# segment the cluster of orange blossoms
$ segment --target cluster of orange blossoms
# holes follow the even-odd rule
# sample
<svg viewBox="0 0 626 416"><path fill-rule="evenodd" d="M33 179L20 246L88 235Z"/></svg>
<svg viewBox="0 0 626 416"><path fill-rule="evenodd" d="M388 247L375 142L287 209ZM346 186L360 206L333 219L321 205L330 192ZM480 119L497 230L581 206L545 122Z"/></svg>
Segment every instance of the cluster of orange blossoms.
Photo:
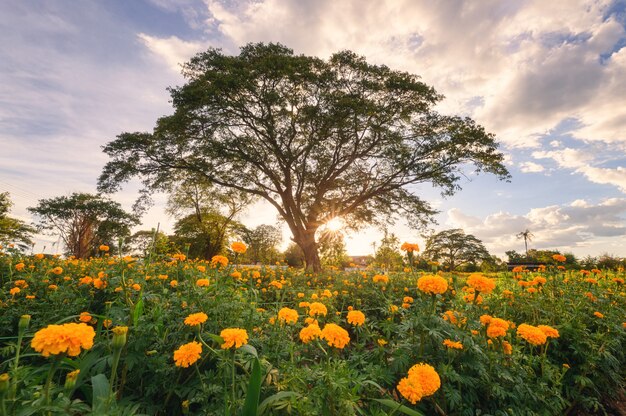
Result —
<svg viewBox="0 0 626 416"><path fill-rule="evenodd" d="M558 330L549 326L545 325L533 326L525 323L518 326L517 331L517 335L525 340L531 344L537 346L545 344L548 338L558 338L559 334Z"/></svg>
<svg viewBox="0 0 626 416"><path fill-rule="evenodd" d="M419 290L425 293L430 294L442 294L446 292L448 288L448 284L447 280L440 276L436 275L424 275L418 279L417 284Z"/></svg>
<svg viewBox="0 0 626 416"><path fill-rule="evenodd" d="M410 368L408 372L408 376L401 379L397 386L398 391L411 403L415 404L423 398L423 397L432 395L440 388L441 384L440 377L434 368L428 364L420 363Z"/></svg>
<svg viewBox="0 0 626 416"><path fill-rule="evenodd" d="M31 342L31 346L35 351L39 352L45 357L52 355L57 355L65 353L69 356L76 356L80 354L82 349L92 349L95 333L94 329L84 323L67 323L62 325L50 325L36 332Z"/></svg>
<svg viewBox="0 0 626 416"><path fill-rule="evenodd" d="M419 247L417 244L407 243L409 242L404 242L401 246L401 250L408 252L415 252L419 251Z"/></svg>

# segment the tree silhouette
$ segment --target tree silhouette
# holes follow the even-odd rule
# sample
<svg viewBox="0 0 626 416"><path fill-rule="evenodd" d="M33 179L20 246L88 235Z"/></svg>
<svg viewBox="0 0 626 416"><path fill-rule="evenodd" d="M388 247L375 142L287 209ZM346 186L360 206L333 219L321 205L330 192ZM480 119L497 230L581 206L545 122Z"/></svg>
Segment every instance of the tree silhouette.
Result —
<svg viewBox="0 0 626 416"><path fill-rule="evenodd" d="M534 236L528 229L524 230L524 231L517 234L517 238L522 238L524 239L525 247L526 257L528 257L528 242L531 241Z"/></svg>

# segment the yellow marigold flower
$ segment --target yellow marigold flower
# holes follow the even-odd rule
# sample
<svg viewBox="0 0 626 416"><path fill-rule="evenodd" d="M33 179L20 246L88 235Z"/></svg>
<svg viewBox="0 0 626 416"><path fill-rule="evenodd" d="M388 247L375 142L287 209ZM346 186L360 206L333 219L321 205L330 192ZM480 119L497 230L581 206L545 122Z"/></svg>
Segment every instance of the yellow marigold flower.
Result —
<svg viewBox="0 0 626 416"><path fill-rule="evenodd" d="M21 271L25 268L25 264L21 262L15 265L15 268L17 271Z"/></svg>
<svg viewBox="0 0 626 416"><path fill-rule="evenodd" d="M524 323L518 326L517 331L517 335L521 337L528 342L533 345L541 345L545 344L547 340L547 336L542 330L537 327L530 325Z"/></svg>
<svg viewBox="0 0 626 416"><path fill-rule="evenodd" d="M443 345L451 349L463 349L463 347L462 343L457 341L453 341L449 339L447 339L443 341Z"/></svg>
<svg viewBox="0 0 626 416"><path fill-rule="evenodd" d="M417 379L409 377L404 377L398 382L397 389L405 399L407 399L410 403L415 404L422 399L423 395L423 391L422 387L420 383Z"/></svg>
<svg viewBox="0 0 626 416"><path fill-rule="evenodd" d="M436 275L424 275L418 279L417 284L419 290L425 293L430 294L441 294L445 293L448 288L448 284L447 280L440 276Z"/></svg>
<svg viewBox="0 0 626 416"><path fill-rule="evenodd" d="M81 349L88 349L92 348L95 335L94 329L84 323L68 323L61 325L50 325L36 332L31 342L31 346L35 351L40 352L44 357L65 353L69 356L75 356L80 355Z"/></svg>
<svg viewBox="0 0 626 416"><path fill-rule="evenodd" d="M304 324L310 325L312 324L319 325L318 320L315 319L311 317L306 317L304 321L306 323Z"/></svg>
<svg viewBox="0 0 626 416"><path fill-rule="evenodd" d="M176 366L186 368L193 364L201 357L202 351L202 345L196 341L191 342L181 346L175 351L173 356Z"/></svg>
<svg viewBox="0 0 626 416"><path fill-rule="evenodd" d="M458 320L456 316L454 311L448 310L442 315L443 319L450 322L451 323L456 325L458 322Z"/></svg>
<svg viewBox="0 0 626 416"><path fill-rule="evenodd" d="M207 321L208 317L205 313L201 312L197 312L199 313L194 313L187 316L184 321L184 324L190 326L196 326L201 324Z"/></svg>
<svg viewBox="0 0 626 416"><path fill-rule="evenodd" d="M502 293L504 297L511 297L513 296L513 292L508 290L504 290Z"/></svg>
<svg viewBox="0 0 626 416"><path fill-rule="evenodd" d="M377 342L379 346L383 347L388 344L388 341L384 340L386 339L379 338L378 340L377 338Z"/></svg>
<svg viewBox="0 0 626 416"><path fill-rule="evenodd" d="M222 349L228 349L232 347L239 348L248 342L248 335L245 329L235 328L227 328L221 331L220 336L224 340L224 344L220 345Z"/></svg>
<svg viewBox="0 0 626 416"><path fill-rule="evenodd" d="M228 260L225 256L217 255L212 257L211 262L211 266L214 267L218 267L218 265L222 267L226 267L228 264Z"/></svg>
<svg viewBox="0 0 626 416"><path fill-rule="evenodd" d="M56 267L51 270L51 272L54 274L59 275L63 273L63 269L60 267Z"/></svg>
<svg viewBox="0 0 626 416"><path fill-rule="evenodd" d="M547 337L552 338L559 338L560 335L557 329L554 328L546 325L538 325L538 327Z"/></svg>
<svg viewBox="0 0 626 416"><path fill-rule="evenodd" d="M240 254L244 254L245 253L247 249L247 245L242 242L233 242L231 245L231 249L236 253Z"/></svg>
<svg viewBox="0 0 626 416"><path fill-rule="evenodd" d="M595 313L594 311L594 316L596 316L598 318L604 318L604 315L601 313L597 311Z"/></svg>
<svg viewBox="0 0 626 416"><path fill-rule="evenodd" d="M325 316L327 315L327 309L325 305L319 302L314 302L309 305L309 315L312 317L320 315Z"/></svg>
<svg viewBox="0 0 626 416"><path fill-rule="evenodd" d="M232 277L236 279L241 279L242 275L240 271L235 270L229 275Z"/></svg>
<svg viewBox="0 0 626 416"><path fill-rule="evenodd" d="M104 245L100 245L99 248L100 251L107 252L110 250L109 246L102 244Z"/></svg>
<svg viewBox="0 0 626 416"><path fill-rule="evenodd" d="M347 316L346 318L348 323L353 325L356 326L360 326L364 324L365 320L365 316L363 312L355 310L354 310L347 312Z"/></svg>
<svg viewBox="0 0 626 416"><path fill-rule="evenodd" d="M28 299L35 299L35 295L26 295L25 298Z"/></svg>
<svg viewBox="0 0 626 416"><path fill-rule="evenodd" d="M413 298L409 296L405 296L403 299L403 303L413 303L414 301L414 299Z"/></svg>
<svg viewBox="0 0 626 416"><path fill-rule="evenodd" d="M138 284L136 283L131 286L131 288L136 291L137 291L141 290L141 286Z"/></svg>
<svg viewBox="0 0 626 416"><path fill-rule="evenodd" d="M492 318L490 315L486 314L480 316L479 321L480 321L482 325L488 325L490 322Z"/></svg>
<svg viewBox="0 0 626 416"><path fill-rule="evenodd" d="M320 328L317 324L310 324L300 330L299 335L301 341L305 344L321 336L322 332Z"/></svg>
<svg viewBox="0 0 626 416"><path fill-rule="evenodd" d="M186 260L186 255L185 255L181 253L177 253L173 255L172 254L172 258L176 259L177 260L181 261L181 262Z"/></svg>
<svg viewBox="0 0 626 416"><path fill-rule="evenodd" d="M34 257L39 260L43 259L45 256L44 254L40 253L37 254L36 253Z"/></svg>
<svg viewBox="0 0 626 416"><path fill-rule="evenodd" d="M57 290L58 288L58 286L54 284L50 284L48 287L49 290Z"/></svg>
<svg viewBox="0 0 626 416"><path fill-rule="evenodd" d="M209 286L209 279L198 279L196 282L196 286L201 287L205 287Z"/></svg>
<svg viewBox="0 0 626 416"><path fill-rule="evenodd" d="M530 287L525 290L529 293L537 293L538 291L537 289L533 287Z"/></svg>
<svg viewBox="0 0 626 416"><path fill-rule="evenodd" d="M372 279L374 283L380 283L387 284L389 281L389 277L386 275L382 275L376 274L378 275L374 275Z"/></svg>
<svg viewBox="0 0 626 416"><path fill-rule="evenodd" d="M326 340L329 346L333 346L337 348L342 349L349 343L350 339L348 332L344 329L337 325L332 323L327 323L324 327L321 334L321 337Z"/></svg>
<svg viewBox="0 0 626 416"><path fill-rule="evenodd" d="M440 378L434 367L424 363L419 363L410 368L408 373L408 377L417 379L422 387L423 395L428 396L433 394L440 388L441 384Z"/></svg>
<svg viewBox="0 0 626 416"><path fill-rule="evenodd" d="M19 287L15 287L9 290L10 295L14 296L15 295L21 292L20 288Z"/></svg>
<svg viewBox="0 0 626 416"><path fill-rule="evenodd" d="M178 281L176 280L171 280L170 283L169 283L172 288L174 288L178 286Z"/></svg>
<svg viewBox="0 0 626 416"><path fill-rule="evenodd" d="M199 265L195 268L198 268L196 269L202 273L206 272L206 267L202 265Z"/></svg>
<svg viewBox="0 0 626 416"><path fill-rule="evenodd" d="M85 276L79 280L79 283L80 285L84 284L88 285L92 283L93 282L93 278L89 276Z"/></svg>
<svg viewBox="0 0 626 416"><path fill-rule="evenodd" d="M298 318L298 312L294 309L284 307L280 309L278 313L278 317L279 321L289 324L293 324L297 322Z"/></svg>
<svg viewBox="0 0 626 416"><path fill-rule="evenodd" d="M401 250L408 252L410 252L419 251L419 247L417 244L407 243L409 242L404 242L401 246Z"/></svg>
<svg viewBox="0 0 626 416"><path fill-rule="evenodd" d="M502 342L503 351L505 355L511 355L512 353L512 346L509 342L505 341Z"/></svg>
<svg viewBox="0 0 626 416"><path fill-rule="evenodd" d="M488 294L492 292L496 285L494 280L486 277L479 273L474 273L469 276L467 280L466 284L482 294Z"/></svg>
<svg viewBox="0 0 626 416"><path fill-rule="evenodd" d="M487 329L487 335L489 338L493 338L502 337L506 336L507 328L505 327L495 326L493 325L489 325Z"/></svg>
<svg viewBox="0 0 626 416"><path fill-rule="evenodd" d="M392 314L394 314L398 312L399 308L397 305L390 305L389 310Z"/></svg>

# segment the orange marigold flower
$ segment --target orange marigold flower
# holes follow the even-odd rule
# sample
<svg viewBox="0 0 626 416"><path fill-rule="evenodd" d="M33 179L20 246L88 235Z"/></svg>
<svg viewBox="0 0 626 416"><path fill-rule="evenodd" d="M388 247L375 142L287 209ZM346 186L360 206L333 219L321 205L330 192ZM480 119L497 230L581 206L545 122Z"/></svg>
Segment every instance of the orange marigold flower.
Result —
<svg viewBox="0 0 626 416"><path fill-rule="evenodd" d="M233 242L231 245L231 249L236 253L240 254L244 254L245 253L247 249L247 245L242 242Z"/></svg>
<svg viewBox="0 0 626 416"><path fill-rule="evenodd" d="M299 335L302 342L306 344L315 339L321 336L322 332L320 328L317 324L310 324L300 330Z"/></svg>
<svg viewBox="0 0 626 416"><path fill-rule="evenodd" d="M404 377L398 382L397 389L405 399L407 399L410 403L415 404L422 399L423 395L423 390L421 385L417 379L408 377Z"/></svg>
<svg viewBox="0 0 626 416"><path fill-rule="evenodd" d="M50 284L48 287L49 290L57 290L58 288L58 286L54 284Z"/></svg>
<svg viewBox="0 0 626 416"><path fill-rule="evenodd" d="M278 313L278 317L279 321L289 324L293 324L297 322L298 320L298 312L294 309L284 307L280 309Z"/></svg>
<svg viewBox="0 0 626 416"><path fill-rule="evenodd" d="M480 321L482 325L488 325L490 322L492 318L490 315L485 314L480 316L479 321Z"/></svg>
<svg viewBox="0 0 626 416"><path fill-rule="evenodd" d="M201 357L202 351L202 346L198 341L193 341L179 347L174 353L173 357L176 366L186 368L195 363Z"/></svg>
<svg viewBox="0 0 626 416"><path fill-rule="evenodd" d="M372 279L374 283L380 283L387 284L389 281L389 277L386 275L382 275L376 274L378 275L374 275Z"/></svg>
<svg viewBox="0 0 626 416"><path fill-rule="evenodd" d="M408 379L416 379L422 387L423 396L428 396L433 394L440 388L441 384L440 378L434 367L424 363L420 363L411 367L408 372Z"/></svg>
<svg viewBox="0 0 626 416"><path fill-rule="evenodd" d="M322 331L321 336L324 340L326 340L329 346L333 346L337 348L342 349L349 343L350 339L348 332L344 329L337 325L332 323L330 323L325 325Z"/></svg>
<svg viewBox="0 0 626 416"><path fill-rule="evenodd" d="M547 336L542 330L537 327L530 325L524 323L518 326L517 331L517 335L521 337L528 342L533 345L541 345L545 344L547 340Z"/></svg>
<svg viewBox="0 0 626 416"><path fill-rule="evenodd" d="M447 339L443 341L443 345L451 349L463 349L463 346L461 342L453 341L449 339Z"/></svg>
<svg viewBox="0 0 626 416"><path fill-rule="evenodd" d="M347 312L347 316L346 318L348 323L353 325L356 326L360 326L364 324L365 320L365 316L363 312L355 310L354 310Z"/></svg>
<svg viewBox="0 0 626 416"><path fill-rule="evenodd" d="M18 263L15 265L15 269L18 271L22 271L25 267L25 264L21 262L22 263Z"/></svg>
<svg viewBox="0 0 626 416"><path fill-rule="evenodd" d="M441 294L445 293L448 288L448 284L447 280L440 276L436 275L426 275L419 278L417 282L418 289L425 293L430 294Z"/></svg>
<svg viewBox="0 0 626 416"><path fill-rule="evenodd" d="M547 337L552 338L559 338L560 335L557 329L554 328L546 325L538 325L538 327Z"/></svg>
<svg viewBox="0 0 626 416"><path fill-rule="evenodd" d="M83 278L79 279L79 285L86 284L84 285L89 285L93 282L93 278L89 276L84 276Z"/></svg>
<svg viewBox="0 0 626 416"><path fill-rule="evenodd" d="M190 326L196 326L201 324L207 321L208 317L205 313L201 312L197 312L199 313L194 313L187 316L184 321L184 324Z"/></svg>
<svg viewBox="0 0 626 416"><path fill-rule="evenodd" d="M20 288L19 287L15 287L9 290L10 295L14 296L15 295L21 292Z"/></svg>
<svg viewBox="0 0 626 416"><path fill-rule="evenodd" d="M93 284L94 288L98 289L102 289L107 287L107 282L104 280L100 278L95 278L97 279L93 279Z"/></svg>
<svg viewBox="0 0 626 416"><path fill-rule="evenodd" d="M404 242L401 246L401 250L408 252L410 252L419 251L419 247L417 244L407 243L409 242Z"/></svg>
<svg viewBox="0 0 626 416"><path fill-rule="evenodd" d="M137 291L141 290L141 286L138 284L136 283L131 286L131 288L136 291Z"/></svg>
<svg viewBox="0 0 626 416"><path fill-rule="evenodd" d="M388 343L389 342L384 339L381 338L377 339L377 341L378 345L382 347L388 344Z"/></svg>
<svg viewBox="0 0 626 416"><path fill-rule="evenodd" d="M110 250L109 246L102 244L104 245L100 245L99 248L100 251L107 252Z"/></svg>
<svg viewBox="0 0 626 416"><path fill-rule="evenodd" d="M171 280L170 283L169 283L172 288L174 288L178 286L178 281L176 280Z"/></svg>
<svg viewBox="0 0 626 416"><path fill-rule="evenodd" d="M196 286L201 287L205 287L209 286L209 279L204 279L204 278L202 279L198 279L196 282Z"/></svg>
<svg viewBox="0 0 626 416"><path fill-rule="evenodd" d="M494 280L486 277L479 273L474 273L469 276L467 280L467 285L473 288L477 291L483 294L488 294L492 292L496 285Z"/></svg>
<svg viewBox="0 0 626 416"><path fill-rule="evenodd" d="M319 302L314 302L309 305L309 315L312 317L320 315L326 316L328 311L325 305Z"/></svg>
<svg viewBox="0 0 626 416"><path fill-rule="evenodd" d="M92 317L89 312L81 312L79 318L80 321L86 323L92 322L91 321Z"/></svg>
<svg viewBox="0 0 626 416"><path fill-rule="evenodd" d="M553 260L557 261L558 262L564 262L566 261L566 257L562 255L558 254L556 254L552 256Z"/></svg>
<svg viewBox="0 0 626 416"><path fill-rule="evenodd" d="M594 311L594 316L596 316L598 318L604 318L604 315L601 313L597 311L595 313Z"/></svg>
<svg viewBox="0 0 626 416"><path fill-rule="evenodd" d="M92 348L95 335L94 329L84 323L68 323L61 325L50 325L36 332L31 342L31 346L35 351L40 352L44 357L65 353L69 356L75 356L80 355L81 349L88 349Z"/></svg>
<svg viewBox="0 0 626 416"><path fill-rule="evenodd" d="M51 272L54 274L59 275L63 273L63 269L60 267L56 267L51 270Z"/></svg>
<svg viewBox="0 0 626 416"><path fill-rule="evenodd" d="M597 285L598 283L598 281L596 279L592 278L585 278L584 281L593 285Z"/></svg>
<svg viewBox="0 0 626 416"><path fill-rule="evenodd" d="M225 256L217 255L212 257L211 262L211 266L214 267L219 267L217 266L226 267L228 264L228 260Z"/></svg>
<svg viewBox="0 0 626 416"><path fill-rule="evenodd" d="M221 331L220 336L224 341L224 344L220 345L222 349L228 349L232 347L239 348L243 345L247 344L248 340L248 335L245 329L235 328L227 328Z"/></svg>
<svg viewBox="0 0 626 416"><path fill-rule="evenodd" d="M505 355L511 355L512 353L512 346L509 342L505 341L502 342L503 351Z"/></svg>
<svg viewBox="0 0 626 416"><path fill-rule="evenodd" d="M173 255L172 254L172 258L176 259L177 260L181 261L181 262L186 260L186 255L185 255L181 253L177 253Z"/></svg>
<svg viewBox="0 0 626 416"><path fill-rule="evenodd" d="M36 253L34 257L39 260L43 259L45 256L44 254L40 253L37 254Z"/></svg>

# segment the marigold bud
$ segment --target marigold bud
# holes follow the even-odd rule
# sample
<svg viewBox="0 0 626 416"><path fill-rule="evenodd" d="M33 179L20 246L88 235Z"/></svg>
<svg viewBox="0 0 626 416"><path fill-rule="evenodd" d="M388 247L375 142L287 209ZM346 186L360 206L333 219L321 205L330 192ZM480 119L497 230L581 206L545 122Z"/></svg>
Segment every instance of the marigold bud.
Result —
<svg viewBox="0 0 626 416"><path fill-rule="evenodd" d="M22 333L28 329L30 323L31 317L31 316L26 314L21 316L18 325L18 330L21 334Z"/></svg>
<svg viewBox="0 0 626 416"><path fill-rule="evenodd" d="M123 348L127 341L127 337L128 327L126 326L117 326L112 329L113 335L112 345L114 349L119 349Z"/></svg>
<svg viewBox="0 0 626 416"><path fill-rule="evenodd" d="M0 393L5 393L9 388L9 382L10 378L7 372L2 374L0 374Z"/></svg>

